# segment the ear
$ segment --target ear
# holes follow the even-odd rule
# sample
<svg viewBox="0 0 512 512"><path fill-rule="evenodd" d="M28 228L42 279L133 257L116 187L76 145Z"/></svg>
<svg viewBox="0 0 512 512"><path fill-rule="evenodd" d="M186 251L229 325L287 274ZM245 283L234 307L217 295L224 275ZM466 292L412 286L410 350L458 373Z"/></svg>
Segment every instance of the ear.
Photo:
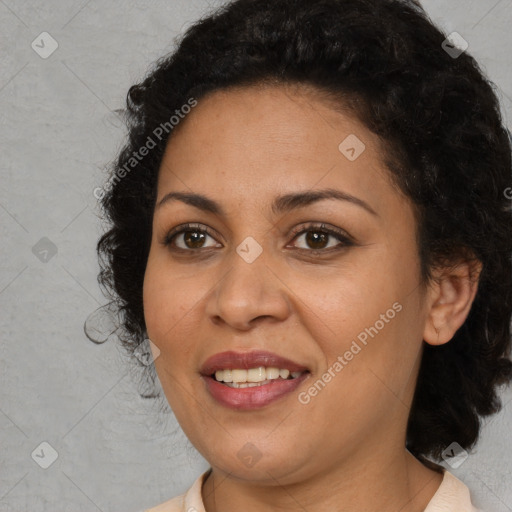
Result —
<svg viewBox="0 0 512 512"><path fill-rule="evenodd" d="M478 288L478 282L482 268L482 263L476 259L472 260L459 262L452 266L439 268L433 271L434 275L434 284L429 285L429 309L423 335L423 340L431 345L440 345L446 343L452 339L456 332L463 324L469 313Z"/></svg>

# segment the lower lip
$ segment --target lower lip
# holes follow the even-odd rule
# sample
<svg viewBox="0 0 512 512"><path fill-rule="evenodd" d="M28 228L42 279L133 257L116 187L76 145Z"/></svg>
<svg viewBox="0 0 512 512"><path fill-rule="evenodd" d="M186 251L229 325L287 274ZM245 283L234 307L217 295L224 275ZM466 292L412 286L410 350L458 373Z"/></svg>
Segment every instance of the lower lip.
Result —
<svg viewBox="0 0 512 512"><path fill-rule="evenodd" d="M209 392L214 399L221 404L232 409L242 410L249 410L261 408L277 400L294 391L304 380L308 378L309 373L307 372L294 379L276 379L265 385L243 388L233 388L225 385L208 376L202 376Z"/></svg>

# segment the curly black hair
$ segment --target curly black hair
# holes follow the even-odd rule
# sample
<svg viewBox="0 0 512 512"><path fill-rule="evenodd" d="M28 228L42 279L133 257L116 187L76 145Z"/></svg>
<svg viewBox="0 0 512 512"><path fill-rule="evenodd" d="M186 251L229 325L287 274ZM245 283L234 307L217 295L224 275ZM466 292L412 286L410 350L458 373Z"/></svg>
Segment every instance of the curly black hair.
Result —
<svg viewBox="0 0 512 512"><path fill-rule="evenodd" d="M496 88L468 52L448 52L447 36L436 26L416 0L237 0L224 5L187 28L173 52L157 60L142 82L132 86L127 94L125 118L128 129L128 140L109 170L109 177L101 195L101 208L110 225L96 245L100 262L99 284L120 312L125 333L120 342L131 354L147 337L143 309L142 288L152 233L152 223L158 173L167 142L196 101L215 90L266 84L302 84L352 112L385 143L387 168L394 186L414 202L423 283L429 282L434 268L462 258L473 258L482 263L478 291L466 321L449 342L438 347L424 343L421 365L407 428L406 448L427 464L429 456L440 460L443 450L454 441L468 450L476 443L481 429L480 417L498 412L502 406L496 389L512 380L511 343L512 291L512 210L507 191L512 192L511 135L503 123ZM155 379L154 366L143 366Z"/></svg>

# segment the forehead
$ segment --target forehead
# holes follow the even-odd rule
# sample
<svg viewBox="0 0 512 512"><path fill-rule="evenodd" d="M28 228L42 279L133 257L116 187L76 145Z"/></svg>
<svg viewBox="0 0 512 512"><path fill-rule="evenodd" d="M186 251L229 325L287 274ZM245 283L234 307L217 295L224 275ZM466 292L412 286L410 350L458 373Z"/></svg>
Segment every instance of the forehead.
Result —
<svg viewBox="0 0 512 512"><path fill-rule="evenodd" d="M197 105L180 124L168 142L159 175L159 197L173 189L212 195L212 190L226 199L236 193L246 204L253 197L255 202L273 194L315 188L341 188L347 193L362 196L377 209L390 202L390 195L396 194L389 182L388 170L384 166L383 143L347 110L337 109L310 90L295 86L239 87L216 91L200 99Z"/></svg>

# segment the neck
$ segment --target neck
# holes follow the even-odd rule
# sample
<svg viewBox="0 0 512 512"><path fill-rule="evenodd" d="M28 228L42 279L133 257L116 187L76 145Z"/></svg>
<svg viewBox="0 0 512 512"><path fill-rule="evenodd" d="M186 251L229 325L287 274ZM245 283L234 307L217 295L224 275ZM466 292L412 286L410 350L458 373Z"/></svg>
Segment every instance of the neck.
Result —
<svg viewBox="0 0 512 512"><path fill-rule="evenodd" d="M214 466L203 485L202 494L206 512L233 512L237 510L248 512L259 512L263 510L284 512L302 510L310 512L322 512L329 509L344 512L359 510L385 512L423 512L442 482L442 474L428 468L404 449L392 460L388 459L383 462L380 457L373 457L355 465L352 461L350 467L331 468L308 479L291 484L281 485L279 481L270 479L267 483L255 483L237 480Z"/></svg>

